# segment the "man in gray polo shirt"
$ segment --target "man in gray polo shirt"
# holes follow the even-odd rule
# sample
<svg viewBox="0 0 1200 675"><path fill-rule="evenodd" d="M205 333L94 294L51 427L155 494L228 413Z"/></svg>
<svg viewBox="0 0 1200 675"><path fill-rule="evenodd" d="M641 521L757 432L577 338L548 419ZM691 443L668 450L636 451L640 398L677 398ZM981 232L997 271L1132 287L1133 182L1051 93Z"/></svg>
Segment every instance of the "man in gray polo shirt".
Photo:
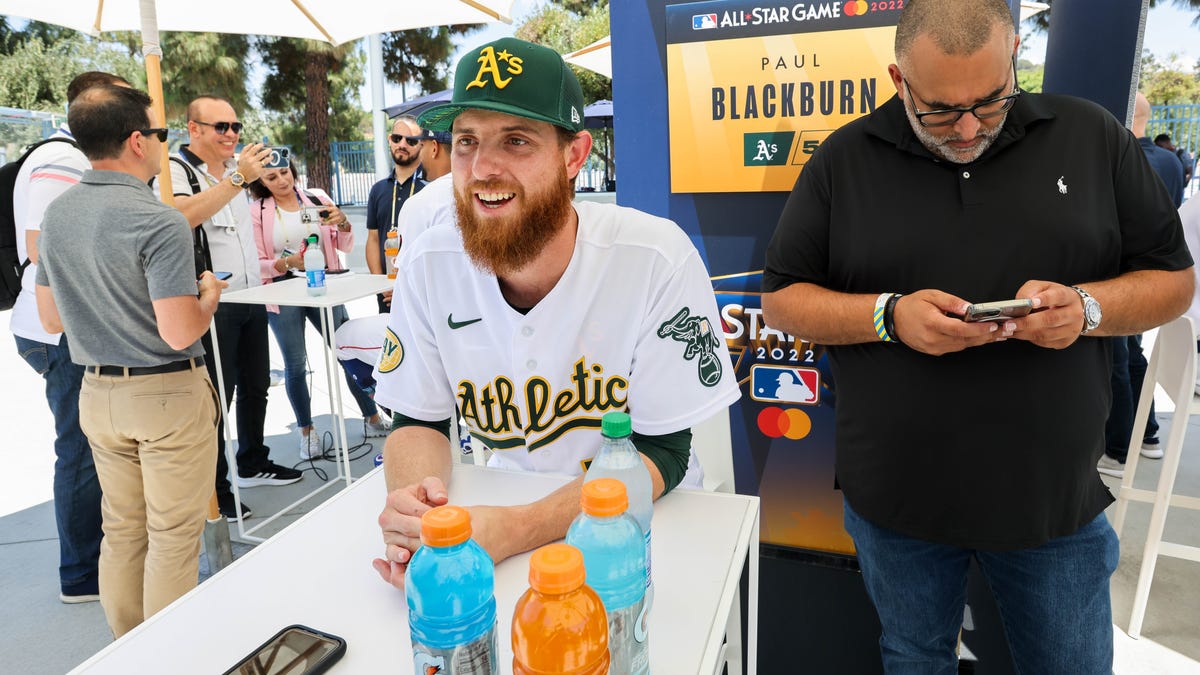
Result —
<svg viewBox="0 0 1200 675"><path fill-rule="evenodd" d="M99 565L100 601L113 634L119 637L197 585L200 538L216 469L212 456L218 411L216 395L206 371L199 337L206 331L225 284L208 272L195 279L190 228L181 213L157 201L146 182L158 172L167 129L151 128L150 97L137 90L104 85L87 90L73 101L67 119L78 143L94 168L46 209L39 246L41 254L35 289L40 318L47 332L64 332L70 340L72 360L86 368L80 394L80 425L90 443L102 489L103 537Z"/></svg>

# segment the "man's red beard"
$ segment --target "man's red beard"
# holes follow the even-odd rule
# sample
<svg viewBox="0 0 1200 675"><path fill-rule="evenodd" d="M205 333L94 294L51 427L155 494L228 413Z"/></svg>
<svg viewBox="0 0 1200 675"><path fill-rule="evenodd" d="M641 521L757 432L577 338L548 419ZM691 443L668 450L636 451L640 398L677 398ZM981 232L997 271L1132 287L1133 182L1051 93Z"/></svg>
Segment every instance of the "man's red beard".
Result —
<svg viewBox="0 0 1200 675"><path fill-rule="evenodd" d="M500 276L520 269L532 261L567 222L572 206L573 191L567 179L565 167L560 167L555 185L540 193L527 193L521 188L505 185L500 181L473 181L467 187L465 193L456 191L455 202L459 228L462 235L465 250L477 267L496 276ZM475 203L477 192L514 193L514 200L523 199L526 209L503 218L482 218L477 215Z"/></svg>

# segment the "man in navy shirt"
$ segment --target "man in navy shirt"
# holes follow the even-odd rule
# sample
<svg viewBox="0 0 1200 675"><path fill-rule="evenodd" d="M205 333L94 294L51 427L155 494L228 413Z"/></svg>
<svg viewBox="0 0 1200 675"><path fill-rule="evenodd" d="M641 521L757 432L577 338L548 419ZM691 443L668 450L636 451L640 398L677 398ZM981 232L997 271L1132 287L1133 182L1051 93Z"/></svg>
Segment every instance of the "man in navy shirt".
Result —
<svg viewBox="0 0 1200 675"><path fill-rule="evenodd" d="M387 274L387 264L384 248L388 232L396 227L400 211L406 201L423 187L425 182L419 171L420 149L423 138L417 121L408 115L396 118L388 139L390 152L394 162L394 170L388 177L377 182L372 188L369 195L366 226L368 231L365 253L368 268L372 274ZM390 311L391 289L377 296L380 313Z"/></svg>

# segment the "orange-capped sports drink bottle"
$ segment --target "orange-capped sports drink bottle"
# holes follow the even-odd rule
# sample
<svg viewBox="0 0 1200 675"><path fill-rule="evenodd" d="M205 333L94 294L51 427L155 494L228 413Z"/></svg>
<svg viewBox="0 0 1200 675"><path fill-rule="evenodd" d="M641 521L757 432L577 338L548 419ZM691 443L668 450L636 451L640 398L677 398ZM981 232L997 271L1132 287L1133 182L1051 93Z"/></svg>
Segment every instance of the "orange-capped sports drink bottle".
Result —
<svg viewBox="0 0 1200 675"><path fill-rule="evenodd" d="M395 279L397 275L397 260L400 248L400 236L394 227L388 231L385 241L385 253L384 251L386 273L389 279Z"/></svg>
<svg viewBox="0 0 1200 675"><path fill-rule="evenodd" d="M560 543L545 546L536 550L530 560L530 587L517 602L512 623L513 675L605 675L609 669L608 628L605 610L598 594L585 584L586 574L583 555L576 547Z"/></svg>

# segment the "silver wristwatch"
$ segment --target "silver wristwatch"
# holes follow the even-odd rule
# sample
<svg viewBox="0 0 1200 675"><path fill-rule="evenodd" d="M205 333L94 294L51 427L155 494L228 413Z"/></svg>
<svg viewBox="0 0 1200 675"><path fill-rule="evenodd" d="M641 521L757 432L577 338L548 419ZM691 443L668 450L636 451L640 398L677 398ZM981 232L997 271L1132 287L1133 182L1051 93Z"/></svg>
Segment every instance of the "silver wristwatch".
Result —
<svg viewBox="0 0 1200 675"><path fill-rule="evenodd" d="M1083 306L1084 318L1084 326L1080 334L1085 335L1099 327L1102 319L1102 311L1099 302L1085 290L1076 286L1070 287L1079 294Z"/></svg>

